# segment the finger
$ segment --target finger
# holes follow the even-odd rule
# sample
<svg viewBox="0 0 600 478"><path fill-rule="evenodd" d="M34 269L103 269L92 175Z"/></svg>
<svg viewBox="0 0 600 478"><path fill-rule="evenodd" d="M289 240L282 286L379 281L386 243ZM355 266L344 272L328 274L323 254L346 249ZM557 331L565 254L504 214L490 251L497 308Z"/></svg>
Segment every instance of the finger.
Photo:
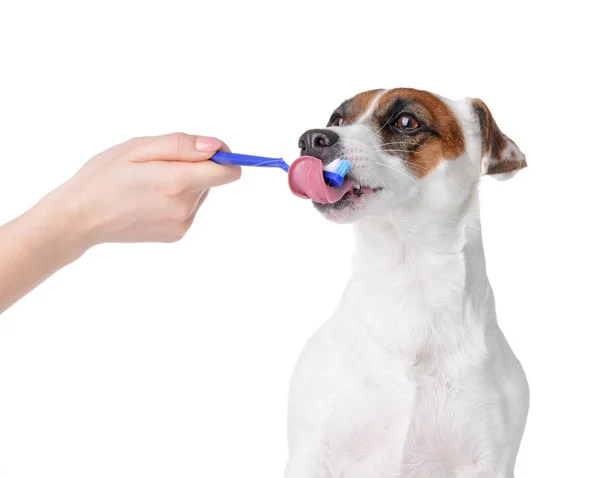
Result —
<svg viewBox="0 0 600 478"><path fill-rule="evenodd" d="M208 161L197 164L189 163L178 165L184 169L184 175L190 189L196 191L207 189L236 181L241 177L241 168L236 166L226 166L220 165L211 161Z"/></svg>
<svg viewBox="0 0 600 478"><path fill-rule="evenodd" d="M165 135L150 137L136 138L128 142L130 147L130 153L133 155L134 161L179 161L194 162L206 160L213 156L215 152L222 150L229 151L228 147L220 140L216 138L194 135L190 135L183 133L173 133Z"/></svg>

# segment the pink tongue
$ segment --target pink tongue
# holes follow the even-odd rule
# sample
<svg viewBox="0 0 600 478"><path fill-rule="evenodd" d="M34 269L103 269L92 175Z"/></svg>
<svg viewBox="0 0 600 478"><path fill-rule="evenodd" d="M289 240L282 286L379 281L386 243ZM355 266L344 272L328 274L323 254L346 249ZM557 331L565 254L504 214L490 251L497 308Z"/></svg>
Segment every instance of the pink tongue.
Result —
<svg viewBox="0 0 600 478"><path fill-rule="evenodd" d="M346 178L340 187L331 187L326 184L323 177L323 169L322 161L317 158L306 156L302 156L293 162L289 167L288 178L289 187L294 194L302 198L309 198L318 203L325 204L329 204L337 202L352 188L352 184Z"/></svg>

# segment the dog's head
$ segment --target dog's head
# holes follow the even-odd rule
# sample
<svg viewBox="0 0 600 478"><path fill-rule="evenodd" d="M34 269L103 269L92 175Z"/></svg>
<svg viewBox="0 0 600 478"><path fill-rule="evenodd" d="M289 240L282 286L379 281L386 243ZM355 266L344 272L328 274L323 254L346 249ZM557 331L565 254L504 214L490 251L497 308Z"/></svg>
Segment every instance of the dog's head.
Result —
<svg viewBox="0 0 600 478"><path fill-rule="evenodd" d="M470 195L480 176L489 174L501 179L509 178L526 165L525 157L513 142L501 132L486 105L479 99L466 99L454 102L425 91L403 88L389 90L374 90L361 93L343 103L333 112L326 128L306 131L299 139L302 154L318 158L325 164L339 158L350 160L351 169L347 179L355 186L334 204L314 204L326 217L337 222L353 222L364 217L383 215L410 208L422 213L429 209L441 213L458 209Z"/></svg>

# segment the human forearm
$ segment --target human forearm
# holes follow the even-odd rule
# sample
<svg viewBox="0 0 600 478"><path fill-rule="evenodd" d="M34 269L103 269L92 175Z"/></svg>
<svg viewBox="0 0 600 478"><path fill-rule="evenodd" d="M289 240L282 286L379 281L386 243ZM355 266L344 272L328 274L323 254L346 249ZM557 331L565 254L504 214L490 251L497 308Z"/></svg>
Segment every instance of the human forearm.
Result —
<svg viewBox="0 0 600 478"><path fill-rule="evenodd" d="M46 197L31 209L6 225L0 227L0 314L51 275L83 254L87 248L85 232L74 211L69 210L67 205L61 203L59 195L55 192Z"/></svg>

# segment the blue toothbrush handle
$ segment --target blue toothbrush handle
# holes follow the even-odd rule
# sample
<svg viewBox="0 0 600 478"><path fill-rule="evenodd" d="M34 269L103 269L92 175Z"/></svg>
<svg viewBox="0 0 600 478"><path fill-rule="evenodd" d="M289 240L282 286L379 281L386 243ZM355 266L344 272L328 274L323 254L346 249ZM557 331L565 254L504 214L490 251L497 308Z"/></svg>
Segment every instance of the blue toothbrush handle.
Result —
<svg viewBox="0 0 600 478"><path fill-rule="evenodd" d="M210 159L214 162L222 165L235 166L271 167L274 167L282 169L287 172L289 167L282 158L272 158L226 152L216 152Z"/></svg>

